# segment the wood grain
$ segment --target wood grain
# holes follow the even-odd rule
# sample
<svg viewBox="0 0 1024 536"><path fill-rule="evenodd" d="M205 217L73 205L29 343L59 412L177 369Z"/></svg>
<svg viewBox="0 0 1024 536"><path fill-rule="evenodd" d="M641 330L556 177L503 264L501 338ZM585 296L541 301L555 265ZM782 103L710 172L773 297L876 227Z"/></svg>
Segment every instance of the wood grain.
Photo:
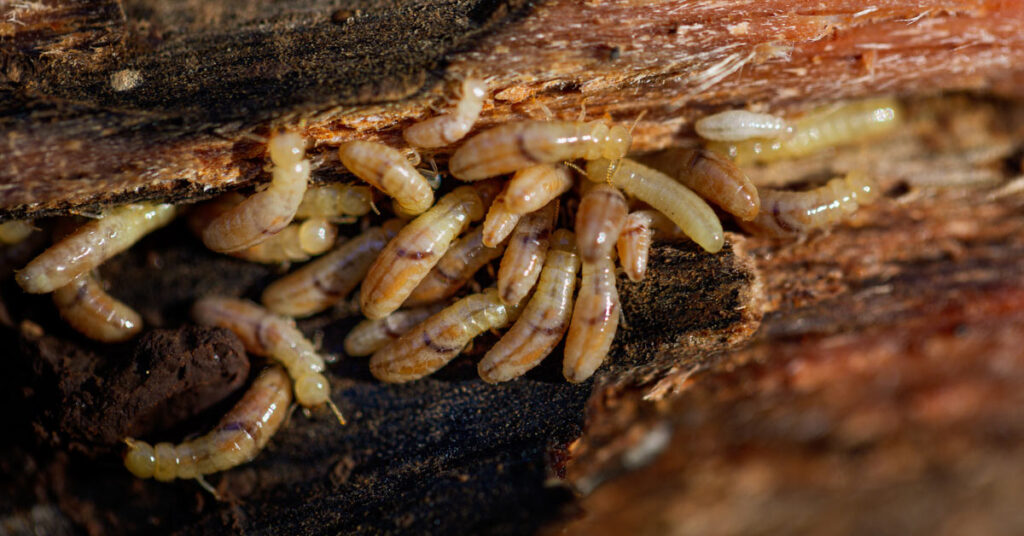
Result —
<svg viewBox="0 0 1024 536"><path fill-rule="evenodd" d="M433 112L453 90L437 81L473 75L490 78L493 98L480 123L480 128L515 118L544 116L543 105L560 117L574 118L585 105L590 116L629 122L646 112L636 129L635 150L643 151L683 142L693 118L711 110L742 105L775 111L794 111L814 102L879 94L917 94L956 89L1013 91L1024 59L1024 9L1019 1L927 2L840 3L711 1L607 2L546 1L529 9L503 2L353 3L340 8L324 0L284 3L241 1L210 6L190 1L169 9L161 2L141 0L118 5L80 0L79 9L55 10L45 1L37 12L11 4L0 19L24 21L24 26L8 22L0 34L2 152L0 156L0 217L30 217L146 198L185 200L209 196L217 191L263 180L263 147L249 135L280 127L299 127L312 139L316 176L328 181L341 171L333 147L353 138L377 139L398 145L400 128Z"/></svg>

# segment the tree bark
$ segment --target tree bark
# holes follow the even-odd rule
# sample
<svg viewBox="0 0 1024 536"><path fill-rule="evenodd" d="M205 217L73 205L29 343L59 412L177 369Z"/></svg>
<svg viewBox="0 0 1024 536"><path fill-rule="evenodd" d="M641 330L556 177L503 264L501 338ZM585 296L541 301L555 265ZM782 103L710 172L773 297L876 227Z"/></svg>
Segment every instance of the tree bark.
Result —
<svg viewBox="0 0 1024 536"><path fill-rule="evenodd" d="M243 2L219 5L84 1L9 5L0 20L4 146L0 162L0 206L8 218L63 213L145 198L191 201L263 179L263 148L250 134L297 126L310 138L319 181L340 178L335 146L360 137L400 144L400 130L452 94L442 80L489 76L492 92L479 128L522 117L575 117L585 103L587 116L636 123L636 151L692 143L691 120L717 109L745 106L788 114L831 100L895 93L904 96L910 120L885 138L794 161L748 169L758 187L799 187L856 169L880 180L883 197L834 229L792 241L729 233L725 250L713 256L688 243L660 243L644 282L619 279L624 322L607 363L589 383L564 383L557 353L523 379L496 387L476 379L475 364L488 340L425 381L388 386L371 379L364 360L345 359L329 367L334 397L352 423L342 428L325 412L295 413L255 461L209 479L228 501L217 502L190 481L167 484L133 479L120 465L118 435L96 427L133 427L132 387L151 375L147 362L182 341L99 346L70 333L45 297L24 296L8 277L0 287L0 340L17 351L1 365L7 439L0 441L0 524L11 533L453 533L788 533L1017 533L1023 448L1019 412L1024 333L1024 196L1020 175L1024 109L1020 102L1023 7L1017 2L856 3L736 2L574 3L558 0L533 6L484 2L354 4ZM100 268L114 295L140 310L149 326L184 333L195 297L212 294L257 296L274 270L212 254L175 223ZM355 320L344 307L300 324L329 353L340 353L342 337ZM214 421L239 394L226 394L211 411L174 407L178 422L152 438L178 441ZM196 348L180 359L184 381L166 364L147 390L152 400L174 400L205 354ZM41 246L38 232L27 245L5 251L2 265L19 267ZM91 399L112 414L93 421L81 405ZM930 98L943 90L970 90L971 96ZM224 365L225 390L242 365Z"/></svg>
<svg viewBox="0 0 1024 536"><path fill-rule="evenodd" d="M527 8L513 2L458 1L422 3L377 1L340 8L325 0L283 3L247 0L210 8L198 1L167 6L158 0L118 3L104 0L50 1L7 5L0 37L0 129L6 132L0 158L0 217L27 218L76 210L94 213L100 206L150 198L190 200L265 179L263 145L251 134L264 135L274 128L298 128L312 139L316 176L326 181L343 172L333 148L353 138L378 139L401 147L400 130L452 96L452 88L437 82L471 76L490 79L491 95L479 128L522 117L546 118L545 107L560 118L576 118L585 107L588 119L609 116L626 124L636 120L634 151L645 151L683 142L693 119L716 109L748 106L787 114L818 102L883 94L916 94L958 89L1019 95L1024 52L1024 6L1018 1L930 2L840 3L711 1L698 4L684 1L585 3L555 0Z"/></svg>

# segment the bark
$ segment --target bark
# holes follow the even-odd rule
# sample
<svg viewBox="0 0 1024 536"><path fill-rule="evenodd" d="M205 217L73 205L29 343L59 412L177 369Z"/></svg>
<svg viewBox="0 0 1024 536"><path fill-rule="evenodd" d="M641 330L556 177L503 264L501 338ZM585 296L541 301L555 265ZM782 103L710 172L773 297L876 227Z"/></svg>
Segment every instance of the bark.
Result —
<svg viewBox="0 0 1024 536"><path fill-rule="evenodd" d="M191 482L167 484L133 479L121 467L116 432L151 417L117 402L136 381L99 381L107 369L148 377L146 362L174 345L96 346L75 335L57 318L47 297L24 296L8 277L0 287L0 339L13 355L1 364L5 438L0 444L0 518L6 533L189 533L602 533L1019 533L1020 472L1024 453L1019 417L1024 298L1024 198L1020 180L1024 106L991 95L1019 96L1022 6L1013 2L904 4L703 3L579 4L555 1L528 8L492 3L346 5L237 3L216 8L86 1L9 7L0 29L6 96L0 118L6 132L0 198L8 216L81 210L137 198L193 199L262 179L262 145L246 136L304 122L323 181L339 176L334 145L356 136L398 143L400 129L451 93L438 79L489 75L494 93L481 125L540 114L541 104L568 119L586 102L588 116L628 121L647 110L636 130L638 151L688 143L691 119L724 106L795 111L821 101L893 92L908 96L911 121L886 138L798 161L749 169L759 186L816 184L852 169L880 179L884 197L835 229L798 240L773 240L730 233L724 252L712 256L687 243L659 244L647 279L635 285L620 277L624 322L607 364L585 385L564 383L557 353L520 381L486 386L474 374L485 341L429 379L398 387L373 381L363 360L344 359L330 366L333 396L352 423L341 428L327 412L295 412L257 460L209 479L228 501L217 502ZM185 334L189 307L197 296L219 293L256 297L275 270L209 253L178 222L100 268L114 295L140 310L149 326ZM300 325L330 353L338 353L353 312L343 306ZM147 438L177 441L209 426L238 395L226 392L212 410L173 410L184 423ZM150 400L170 400L182 388L165 362L162 382L150 382ZM26 245L4 251L3 266L21 266L41 245L38 232ZM96 396L110 414L94 423L76 402ZM921 98L942 89L970 89L988 97ZM387 35L383 49L363 52L364 37ZM40 380L40 362L56 380Z"/></svg>
<svg viewBox="0 0 1024 536"><path fill-rule="evenodd" d="M543 106L562 118L576 118L585 106L588 117L630 122L646 113L636 126L634 150L642 151L682 142L693 118L715 109L743 106L789 112L814 102L881 94L914 94L963 89L1019 94L1020 65L1024 65L1024 8L1019 1L838 3L717 1L694 4L686 1L589 3L555 0L527 8L516 3L473 0L428 3L354 2L341 8L325 0L280 3L249 0L208 7L200 1L165 6L163 2L60 1L8 4L0 37L0 126L6 133L0 158L0 217L28 217L80 210L145 198L188 200L265 179L263 147L254 137L280 127L300 128L313 142L318 177L329 181L342 171L333 147L350 138L369 138L400 145L400 129L440 107L453 91L438 80L475 76L488 78L493 96L478 126L482 128L515 118L546 116Z"/></svg>

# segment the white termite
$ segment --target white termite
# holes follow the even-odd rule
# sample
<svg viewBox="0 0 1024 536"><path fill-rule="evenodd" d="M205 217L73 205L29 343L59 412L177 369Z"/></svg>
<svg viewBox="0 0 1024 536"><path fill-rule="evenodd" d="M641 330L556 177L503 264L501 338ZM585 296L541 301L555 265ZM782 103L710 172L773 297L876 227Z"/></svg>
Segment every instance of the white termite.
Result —
<svg viewBox="0 0 1024 536"><path fill-rule="evenodd" d="M403 131L404 138L410 145L423 148L437 148L452 144L465 136L470 130L477 119L482 109L487 87L485 81L469 78L463 81L461 85L461 96L455 110L451 113L430 118L410 126Z"/></svg>
<svg viewBox="0 0 1024 536"><path fill-rule="evenodd" d="M360 295L361 310L367 318L381 318L398 309L416 287L444 255L456 237L473 221L479 220L483 216L485 204L477 190L470 186L462 186L445 195L436 205L409 223L387 245L370 268L362 284Z"/></svg>
<svg viewBox="0 0 1024 536"><path fill-rule="evenodd" d="M648 262L649 252L655 233L661 238L679 238L687 236L675 224L661 213L653 210L639 210L631 213L627 216L626 223L616 244L620 264L630 280L635 282L642 280L646 272Z"/></svg>
<svg viewBox="0 0 1024 536"><path fill-rule="evenodd" d="M802 157L832 147L858 142L882 135L890 131L902 121L903 113L901 104L893 98L878 98L839 103L813 110L792 121L793 134L787 137L763 140L755 139L733 142L710 142L708 148L729 156L740 164L755 162L768 162Z"/></svg>
<svg viewBox="0 0 1024 536"><path fill-rule="evenodd" d="M305 317L322 311L341 301L358 285L389 240L395 236L403 224L398 220L390 220L380 227L374 227L343 243L330 252L270 284L263 292L261 302L274 313L295 317Z"/></svg>
<svg viewBox="0 0 1024 536"><path fill-rule="evenodd" d="M465 142L454 154L449 162L449 169L456 178L469 181L482 179L516 171L540 164L554 164L581 158L589 160L601 158L614 160L625 156L631 144L631 137L627 129L618 125L610 126L600 121L583 122L577 121L520 121L502 124L476 135Z"/></svg>
<svg viewBox="0 0 1024 536"><path fill-rule="evenodd" d="M709 140L724 141L740 141L755 138L769 139L783 137L792 133L792 129L784 118L764 113L758 113L745 110L729 110L701 118L694 125L697 133L702 137Z"/></svg>
<svg viewBox="0 0 1024 536"><path fill-rule="evenodd" d="M88 272L79 276L69 284L57 289L53 293L53 300L60 314L75 330L91 339L108 343L122 342L131 338L142 329L142 317L129 306L109 295L92 273Z"/></svg>
<svg viewBox="0 0 1024 536"><path fill-rule="evenodd" d="M166 442L152 445L144 441L129 438L124 441L129 446L123 460L126 468L138 478L154 478L160 481L195 478L200 479L204 475L222 471L250 461L262 450L284 421L292 398L287 375L278 365L262 372L243 396L209 433L176 445ZM204 481L200 480L201 484L210 489Z"/></svg>
<svg viewBox="0 0 1024 536"><path fill-rule="evenodd" d="M610 179L612 184L663 213L677 225L692 239L708 252L714 253L720 250L724 243L724 235L720 221L712 208L701 198L690 189L661 172L640 164L627 158L623 158L618 163ZM586 174L592 180L598 181L607 176L611 162L607 160L595 160L587 163Z"/></svg>
<svg viewBox="0 0 1024 536"><path fill-rule="evenodd" d="M369 356L392 341L403 335L445 307L439 303L430 305L398 310L383 318L374 320L370 319L363 320L349 331L344 341L345 353L350 356Z"/></svg>
<svg viewBox="0 0 1024 536"><path fill-rule="evenodd" d="M587 190L582 197L575 217L575 229L579 253L585 262L592 262L609 255L617 240L625 224L628 208L625 197L617 188L608 184L598 184Z"/></svg>
<svg viewBox="0 0 1024 536"><path fill-rule="evenodd" d="M493 247L489 247L483 244L483 234L481 226L469 231L452 245L441 259L415 288L403 304L408 308L442 301L452 296L468 282L477 271L503 254L507 245L503 242Z"/></svg>
<svg viewBox="0 0 1024 536"><path fill-rule="evenodd" d="M515 323L487 353L478 365L479 376L485 381L492 383L510 380L520 376L538 364L551 352L562 338L568 328L573 309L572 297L580 261L575 252L575 239L570 231L560 229L553 233L551 239L552 245L546 256L537 289Z"/></svg>
<svg viewBox="0 0 1024 536"><path fill-rule="evenodd" d="M556 199L538 211L524 216L512 234L504 256L501 261L497 279L497 287L502 300L510 304L517 304L524 299L533 287L540 275L550 243L551 233L554 226L558 210L558 200Z"/></svg>
<svg viewBox="0 0 1024 536"><path fill-rule="evenodd" d="M384 382L398 383L416 380L437 371L460 353L475 337L488 330L501 328L509 322L516 312L516 308L503 303L493 287L481 293L468 295L429 318L399 338L377 351L370 360L370 370L375 377Z"/></svg>
<svg viewBox="0 0 1024 536"><path fill-rule="evenodd" d="M594 262L584 262L582 266L582 276L579 290L571 320L564 350L563 373L566 379L573 383L579 383L589 378L603 362L608 353L616 332L619 319L620 305L616 284L613 256L606 256Z"/></svg>
<svg viewBox="0 0 1024 536"><path fill-rule="evenodd" d="M404 212L414 215L424 213L434 202L433 190L426 179L408 160L401 152L388 146L370 141L357 140L343 143L339 148L338 155L343 165L355 175L391 197L400 205Z"/></svg>
<svg viewBox="0 0 1024 536"><path fill-rule="evenodd" d="M256 245L285 228L292 220L307 188L310 171L310 162L305 159L306 142L299 134L291 132L273 134L268 142L268 152L273 163L271 183L267 188L247 198L236 206L215 218L202 232L203 243L212 250L219 252L232 252Z"/></svg>
<svg viewBox="0 0 1024 536"><path fill-rule="evenodd" d="M176 210L172 204L139 203L121 206L105 212L103 216L85 224L38 256L15 276L19 284L28 293L44 293L51 292L70 283L78 276L90 271L115 255L127 249L148 233L169 223L174 217Z"/></svg>
<svg viewBox="0 0 1024 536"><path fill-rule="evenodd" d="M266 356L284 365L294 383L295 398L300 405L309 408L327 404L341 423L345 424L344 418L330 398L330 385L323 373L325 366L324 360L316 351L312 343L305 338L291 319L278 316L250 301L225 297L205 297L195 303L192 310L193 317L199 324L225 328L236 334L250 353Z"/></svg>
<svg viewBox="0 0 1024 536"><path fill-rule="evenodd" d="M804 234L814 229L826 227L837 222L853 213L861 205L873 202L879 195L878 186L873 180L858 172L851 172L845 177L832 179L826 184L818 188L802 192L762 189L760 194L764 209L752 222L741 222L742 226L750 232L772 236L792 236Z"/></svg>

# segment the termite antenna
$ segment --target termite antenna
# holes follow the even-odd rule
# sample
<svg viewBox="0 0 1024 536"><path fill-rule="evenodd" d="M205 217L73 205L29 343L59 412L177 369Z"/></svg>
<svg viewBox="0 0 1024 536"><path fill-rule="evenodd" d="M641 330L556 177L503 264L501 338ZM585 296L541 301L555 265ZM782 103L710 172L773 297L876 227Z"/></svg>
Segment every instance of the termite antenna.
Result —
<svg viewBox="0 0 1024 536"><path fill-rule="evenodd" d="M535 96L531 96L531 100L533 104L537 106L543 113L546 120L551 121L554 119L554 113L543 103L537 100Z"/></svg>
<svg viewBox="0 0 1024 536"><path fill-rule="evenodd" d="M491 87L495 81L499 79L499 75L495 74L483 79L483 82L489 87Z"/></svg>
<svg viewBox="0 0 1024 536"><path fill-rule="evenodd" d="M584 176L593 180L587 172L582 168L572 162L564 161L563 164L572 169L576 171Z"/></svg>
<svg viewBox="0 0 1024 536"><path fill-rule="evenodd" d="M241 137L262 144L266 144L269 142L269 138L255 134L256 133L246 132L241 135Z"/></svg>
<svg viewBox="0 0 1024 536"><path fill-rule="evenodd" d="M219 502L224 502L224 500L212 485L206 481L202 475L195 476L195 481L204 489L208 492Z"/></svg>
<svg viewBox="0 0 1024 536"><path fill-rule="evenodd" d="M580 114L578 118L578 122L584 122L586 117L586 106L585 102L586 98L584 97L585 98L581 99L580 105L581 111L580 109Z"/></svg>
<svg viewBox="0 0 1024 536"><path fill-rule="evenodd" d="M441 187L441 174L432 155L429 160L432 171L430 172L420 169L420 173L426 178L431 188L436 191Z"/></svg>
<svg viewBox="0 0 1024 536"><path fill-rule="evenodd" d="M326 403L333 412L337 418L340 424L343 426L347 425L347 421L340 410L334 402L329 399Z"/></svg>
<svg viewBox="0 0 1024 536"><path fill-rule="evenodd" d="M297 402L292 402L289 406L283 420L283 425L287 425L291 420L294 413L299 406Z"/></svg>
<svg viewBox="0 0 1024 536"><path fill-rule="evenodd" d="M629 134L632 134L638 123L646 114L648 110L645 109L638 115L631 126L629 130Z"/></svg>
<svg viewBox="0 0 1024 536"><path fill-rule="evenodd" d="M605 183L612 186L612 178L621 160L622 159L617 159L609 163L607 170L605 179Z"/></svg>

